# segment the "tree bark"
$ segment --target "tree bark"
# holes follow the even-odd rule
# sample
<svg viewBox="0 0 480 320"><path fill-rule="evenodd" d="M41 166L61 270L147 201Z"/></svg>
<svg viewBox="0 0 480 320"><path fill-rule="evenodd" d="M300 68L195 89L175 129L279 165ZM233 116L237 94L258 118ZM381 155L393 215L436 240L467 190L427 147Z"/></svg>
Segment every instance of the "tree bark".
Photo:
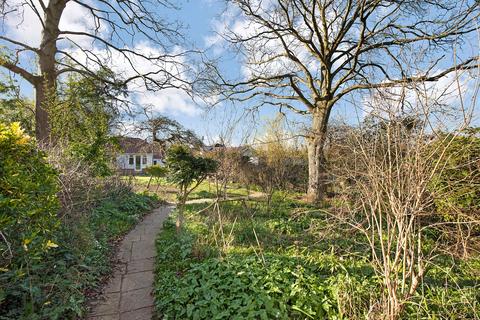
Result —
<svg viewBox="0 0 480 320"><path fill-rule="evenodd" d="M51 0L49 3L44 15L44 23L45 27L42 31L42 37L40 47L38 52L39 58L39 71L41 78L39 82L35 84L35 112L36 128L35 128L37 140L44 143L49 143L51 132L51 125L48 111L48 107L56 93L56 65L57 41L60 33L59 26L60 20L68 0Z"/></svg>
<svg viewBox="0 0 480 320"><path fill-rule="evenodd" d="M308 166L309 174L307 194L307 199L313 203L319 203L323 198L327 190L327 184L328 182L326 168L326 159L324 153L324 147L326 138L327 126L329 112L327 106L318 106L312 114L312 125L307 147L308 151Z"/></svg>
<svg viewBox="0 0 480 320"><path fill-rule="evenodd" d="M184 221L184 211L188 195L187 191L187 187L180 186L180 191L179 199L177 209L176 227L176 231L177 235L181 233L183 227Z"/></svg>
<svg viewBox="0 0 480 320"><path fill-rule="evenodd" d="M51 129L49 115L47 110L47 106L48 96L46 91L48 90L45 85L45 81L41 80L39 84L35 85L35 131L36 137L38 142L43 143L48 143L50 138Z"/></svg>
<svg viewBox="0 0 480 320"><path fill-rule="evenodd" d="M176 220L176 231L177 235L181 233L183 227L184 221L184 211L185 203L183 200L178 206L178 212Z"/></svg>

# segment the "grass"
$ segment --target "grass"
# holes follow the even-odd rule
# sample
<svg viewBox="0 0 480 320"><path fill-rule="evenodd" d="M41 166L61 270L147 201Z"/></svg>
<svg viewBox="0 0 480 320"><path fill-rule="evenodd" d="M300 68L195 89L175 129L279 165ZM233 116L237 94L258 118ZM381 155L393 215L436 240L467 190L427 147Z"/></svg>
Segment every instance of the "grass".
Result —
<svg viewBox="0 0 480 320"><path fill-rule="evenodd" d="M370 261L370 252L362 237L345 226L330 224L324 208L320 210L285 195L276 194L270 208L260 201L235 201L222 203L219 211L205 208L206 204L187 205L185 228L181 234L176 234L172 216L165 224L164 230L157 239L157 254L155 292L156 312L166 319L364 319L367 315L372 302L378 300L381 294L381 279L377 277ZM436 266L432 266L427 274L423 293L419 292L407 307L404 315L406 319L457 319L474 318L480 310L480 275L478 271L480 259L461 262L439 258Z"/></svg>
<svg viewBox="0 0 480 320"><path fill-rule="evenodd" d="M214 183L209 181L204 181L190 194L189 199L194 200L192 199L212 198L216 198L217 194L216 191L216 187ZM226 194L228 198L240 197L247 196L248 192L246 188L237 184L227 184L227 190Z"/></svg>
<svg viewBox="0 0 480 320"><path fill-rule="evenodd" d="M175 202L177 190L176 186L170 183L164 178L160 178L158 181L152 180L149 188L147 187L151 177L143 176L125 176L122 178L126 181L131 181L133 185L138 192L142 192L146 191L157 194L160 197L170 202ZM203 199L213 199L217 196L215 183L210 181L203 181L189 196L188 200ZM227 184L227 197L232 198L248 196L249 192L245 187L234 183Z"/></svg>

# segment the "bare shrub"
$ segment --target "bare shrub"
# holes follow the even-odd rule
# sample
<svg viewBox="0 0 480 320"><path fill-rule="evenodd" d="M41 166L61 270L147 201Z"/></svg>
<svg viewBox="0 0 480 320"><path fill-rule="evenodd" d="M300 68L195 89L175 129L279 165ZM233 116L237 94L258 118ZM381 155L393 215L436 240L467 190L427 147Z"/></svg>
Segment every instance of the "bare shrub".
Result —
<svg viewBox="0 0 480 320"><path fill-rule="evenodd" d="M100 201L116 193L124 193L132 191L130 184L115 175L108 177L95 177L90 166L66 152L64 147L60 145L50 147L47 151L48 160L59 172L59 182L61 187L58 196L61 202L60 218L66 223L74 223L89 214L94 206Z"/></svg>
<svg viewBox="0 0 480 320"><path fill-rule="evenodd" d="M430 104L417 104L417 113L403 112L403 101L393 104L384 99L380 106L381 112L372 112L370 118L357 127L345 127L337 149L345 156L332 161L332 170L337 179L342 182L336 185L340 194L336 202L337 209L336 218L358 230L363 236L370 248L370 257L377 274L383 281L382 298L370 307L370 318L398 319L423 283L423 279L430 268L440 256L454 254L453 247L447 239L446 226L468 225L470 229L480 222L475 220L447 221L440 219L431 189L433 179L443 172L449 159L447 151L450 143L431 126L434 109ZM461 127L449 135L460 136L462 132ZM461 234L457 234L458 238L464 239Z"/></svg>
<svg viewBox="0 0 480 320"><path fill-rule="evenodd" d="M238 182L243 181L240 172L243 164L248 161L243 154L244 150L240 147L220 147L209 152L209 156L216 160L218 164L217 171L213 174L217 196L217 198L227 199L227 187L229 182Z"/></svg>

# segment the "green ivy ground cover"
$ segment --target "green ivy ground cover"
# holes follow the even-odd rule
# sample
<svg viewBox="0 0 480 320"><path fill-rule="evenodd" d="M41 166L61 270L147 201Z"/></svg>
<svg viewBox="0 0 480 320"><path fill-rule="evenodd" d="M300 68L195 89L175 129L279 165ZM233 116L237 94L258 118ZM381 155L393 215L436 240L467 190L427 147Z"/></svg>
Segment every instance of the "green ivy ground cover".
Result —
<svg viewBox="0 0 480 320"><path fill-rule="evenodd" d="M321 213L287 198L275 201L271 209L258 202L228 202L223 204L220 218L215 211L205 210L200 214L195 214L207 205L188 205L185 228L181 234L176 235L173 217L165 222L164 230L157 239L157 252L155 300L157 316L161 319L364 319L381 295L381 279L376 276L373 268L369 263L369 251L358 236L343 232L326 224L326 217ZM424 287L407 307L404 314L405 319L475 319L480 308L480 289L479 259L463 263L439 259L437 266L432 266L426 278ZM218 220L222 218L224 237L229 247L223 249Z"/></svg>

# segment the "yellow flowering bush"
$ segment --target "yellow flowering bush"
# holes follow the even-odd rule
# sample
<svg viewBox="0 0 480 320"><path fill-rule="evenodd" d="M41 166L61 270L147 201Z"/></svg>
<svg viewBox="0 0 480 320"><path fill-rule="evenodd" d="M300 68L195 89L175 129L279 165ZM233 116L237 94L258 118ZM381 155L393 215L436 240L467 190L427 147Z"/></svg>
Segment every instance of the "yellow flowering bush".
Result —
<svg viewBox="0 0 480 320"><path fill-rule="evenodd" d="M55 232L59 225L57 214L59 207L59 202L56 195L58 190L57 173L45 160L45 154L38 150L34 139L25 134L18 123L6 124L0 122L0 311L2 306L31 296L30 276L45 257L45 253L55 249L58 245L55 240ZM25 287L30 289L20 289Z"/></svg>

